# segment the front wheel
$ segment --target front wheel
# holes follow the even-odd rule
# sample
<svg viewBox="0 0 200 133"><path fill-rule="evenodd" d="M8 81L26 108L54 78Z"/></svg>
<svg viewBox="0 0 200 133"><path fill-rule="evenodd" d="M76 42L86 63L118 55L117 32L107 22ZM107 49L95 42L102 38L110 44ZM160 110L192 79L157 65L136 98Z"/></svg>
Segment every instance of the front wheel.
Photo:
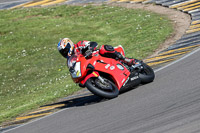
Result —
<svg viewBox="0 0 200 133"><path fill-rule="evenodd" d="M89 90L94 94L99 96L102 97L110 99L117 97L119 93L119 91L115 84L109 80L104 78L102 79L104 79L104 83L103 83L97 78L91 77L93 78L88 79L85 84L85 85L88 89Z"/></svg>
<svg viewBox="0 0 200 133"><path fill-rule="evenodd" d="M155 76L155 74L152 68L146 64L142 62L142 64L143 68L139 74L140 80L141 78L141 83L145 84L148 83L152 82L154 80Z"/></svg>

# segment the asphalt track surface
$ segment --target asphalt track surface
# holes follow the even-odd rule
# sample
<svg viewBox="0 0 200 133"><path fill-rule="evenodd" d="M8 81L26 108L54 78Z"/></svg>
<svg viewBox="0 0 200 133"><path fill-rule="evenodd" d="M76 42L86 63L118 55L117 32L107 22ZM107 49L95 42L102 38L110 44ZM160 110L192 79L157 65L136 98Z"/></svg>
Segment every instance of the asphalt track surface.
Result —
<svg viewBox="0 0 200 133"><path fill-rule="evenodd" d="M154 82L140 86L132 90L122 94L117 98L110 100L103 100L94 104L80 106L64 109L54 114L21 126L6 132L11 133L86 133L200 133L200 81L199 83L200 76L200 64L199 60L200 54L200 47L198 49L183 59L176 62L163 68L156 70L156 77ZM97 97L91 97L93 102L100 99Z"/></svg>

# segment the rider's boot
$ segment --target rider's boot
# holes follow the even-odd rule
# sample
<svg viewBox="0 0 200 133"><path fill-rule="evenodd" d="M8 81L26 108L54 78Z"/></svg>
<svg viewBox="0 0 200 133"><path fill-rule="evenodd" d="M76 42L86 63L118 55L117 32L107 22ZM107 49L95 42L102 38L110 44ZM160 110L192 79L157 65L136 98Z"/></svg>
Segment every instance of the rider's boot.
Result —
<svg viewBox="0 0 200 133"><path fill-rule="evenodd" d="M116 57L126 64L130 66L135 64L135 59L133 59L125 57L120 53L115 51L115 53Z"/></svg>
<svg viewBox="0 0 200 133"><path fill-rule="evenodd" d="M135 59L131 59L126 57L125 58L123 61L124 63L130 66L135 64Z"/></svg>

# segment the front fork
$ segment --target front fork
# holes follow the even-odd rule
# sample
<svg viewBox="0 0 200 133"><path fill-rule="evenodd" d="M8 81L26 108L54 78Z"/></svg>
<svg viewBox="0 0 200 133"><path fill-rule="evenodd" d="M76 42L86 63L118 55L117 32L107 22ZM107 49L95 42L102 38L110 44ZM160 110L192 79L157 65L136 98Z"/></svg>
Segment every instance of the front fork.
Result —
<svg viewBox="0 0 200 133"><path fill-rule="evenodd" d="M102 82L100 83L104 83L105 82L103 78L99 75L97 78Z"/></svg>
<svg viewBox="0 0 200 133"><path fill-rule="evenodd" d="M104 80L97 71L93 71L92 73L86 76L84 80L82 80L79 84L80 87L85 87L85 83L88 79L92 77L97 77L102 83L106 82Z"/></svg>

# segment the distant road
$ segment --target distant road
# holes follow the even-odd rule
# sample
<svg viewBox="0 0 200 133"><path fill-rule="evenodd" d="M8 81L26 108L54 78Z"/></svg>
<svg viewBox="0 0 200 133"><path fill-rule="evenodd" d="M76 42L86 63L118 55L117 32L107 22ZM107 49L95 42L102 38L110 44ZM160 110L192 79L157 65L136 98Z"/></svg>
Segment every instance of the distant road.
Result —
<svg viewBox="0 0 200 133"><path fill-rule="evenodd" d="M35 3L34 5L31 3L32 6L40 6L44 5L45 2L45 6L47 4L51 5L60 3L67 4L83 3L100 3L108 1L109 0L63 0L65 1L61 0L48 1L46 0L38 0L33 3ZM32 0L0 0L0 10L4 9L8 9L15 6L31 1L34 1ZM41 3L39 2L38 4L38 1L44 1Z"/></svg>
<svg viewBox="0 0 200 133"><path fill-rule="evenodd" d="M30 1L32 0L0 0L0 10L5 9L7 9L17 5L22 4L26 2Z"/></svg>

